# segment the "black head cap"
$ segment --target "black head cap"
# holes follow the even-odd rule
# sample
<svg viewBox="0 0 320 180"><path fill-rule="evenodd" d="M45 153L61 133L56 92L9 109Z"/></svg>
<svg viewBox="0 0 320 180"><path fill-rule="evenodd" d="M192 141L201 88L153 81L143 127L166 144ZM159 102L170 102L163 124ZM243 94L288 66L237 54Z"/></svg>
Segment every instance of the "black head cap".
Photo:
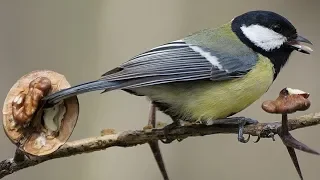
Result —
<svg viewBox="0 0 320 180"><path fill-rule="evenodd" d="M252 11L245 13L235 18L233 22L234 26L234 28L240 27L243 25L248 26L257 24L270 29L274 30L274 31L283 35L288 38L296 38L297 36L297 31L296 29L291 22L290 22L284 17L274 12L268 11Z"/></svg>
<svg viewBox="0 0 320 180"><path fill-rule="evenodd" d="M243 14L233 19L232 24L232 29L242 42L252 49L256 52L261 54L269 58L273 63L275 68L276 76L282 67L286 64L287 60L292 52L296 50L303 53L309 54L312 49L299 43L304 42L311 44L311 42L303 37L299 36L296 29L291 22L284 17L274 12L268 11L264 11L260 10L258 11L251 11Z"/></svg>

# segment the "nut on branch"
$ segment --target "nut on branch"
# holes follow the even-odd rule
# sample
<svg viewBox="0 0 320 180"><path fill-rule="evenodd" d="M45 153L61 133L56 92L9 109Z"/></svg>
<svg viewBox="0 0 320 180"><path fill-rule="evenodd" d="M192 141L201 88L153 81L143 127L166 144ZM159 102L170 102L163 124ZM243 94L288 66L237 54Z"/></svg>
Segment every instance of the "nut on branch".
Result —
<svg viewBox="0 0 320 180"><path fill-rule="evenodd" d="M63 75L52 71L44 70L39 71L34 71L20 78L12 87L6 97L3 108L3 127L6 134L11 141L22 151L28 154L38 156L50 154L55 151L64 144L68 140L72 133L77 121L79 112L79 105L77 97L69 98L51 108L43 109L41 99L46 96L54 92L70 87L70 85Z"/></svg>
<svg viewBox="0 0 320 180"><path fill-rule="evenodd" d="M14 99L12 103L12 112L13 118L17 123L21 125L25 125L28 124L33 116L39 105L39 101L45 96L46 96L51 88L51 80L45 77L39 77L34 80L30 82L28 92L20 92Z"/></svg>
<svg viewBox="0 0 320 180"><path fill-rule="evenodd" d="M286 114L293 113L297 111L303 111L307 110L310 106L311 104L309 98L308 100L309 95L310 94L297 89L285 88L280 91L278 98L276 100L272 100L264 101L262 104L262 109L267 112L269 113L278 114Z"/></svg>

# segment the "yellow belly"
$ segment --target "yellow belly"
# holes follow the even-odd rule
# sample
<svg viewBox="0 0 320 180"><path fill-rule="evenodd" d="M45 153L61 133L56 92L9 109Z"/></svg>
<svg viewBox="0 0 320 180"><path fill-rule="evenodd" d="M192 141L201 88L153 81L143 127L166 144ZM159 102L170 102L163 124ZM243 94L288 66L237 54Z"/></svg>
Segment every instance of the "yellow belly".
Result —
<svg viewBox="0 0 320 180"><path fill-rule="evenodd" d="M186 119L194 121L200 120L224 118L232 114L240 112L261 97L269 88L273 81L273 66L269 59L261 56L255 67L245 77L229 81L217 82L199 81L187 83L175 83L155 86L151 88L143 88L139 91L149 96L152 101L159 101L170 105L169 112L183 118L181 119Z"/></svg>

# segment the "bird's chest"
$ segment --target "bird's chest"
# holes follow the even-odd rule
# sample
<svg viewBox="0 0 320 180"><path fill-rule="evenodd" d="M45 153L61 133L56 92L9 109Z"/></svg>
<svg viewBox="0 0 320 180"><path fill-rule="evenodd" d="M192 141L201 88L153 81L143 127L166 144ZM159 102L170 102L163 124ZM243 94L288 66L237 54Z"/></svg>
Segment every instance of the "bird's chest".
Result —
<svg viewBox="0 0 320 180"><path fill-rule="evenodd" d="M221 82L211 82L213 83L208 82L202 85L202 91L194 91L194 95L191 95L191 98L185 100L185 111L190 113L193 118L190 119L194 121L198 120L224 118L239 112L246 108L262 96L269 88L273 81L273 65L265 58L261 58L254 69L242 78L229 81Z"/></svg>

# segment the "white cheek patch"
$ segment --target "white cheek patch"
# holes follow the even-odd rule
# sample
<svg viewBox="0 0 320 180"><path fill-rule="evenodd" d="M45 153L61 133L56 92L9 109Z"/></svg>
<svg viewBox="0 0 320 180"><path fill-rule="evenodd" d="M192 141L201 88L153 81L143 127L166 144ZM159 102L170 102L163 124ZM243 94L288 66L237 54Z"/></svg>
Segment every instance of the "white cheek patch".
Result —
<svg viewBox="0 0 320 180"><path fill-rule="evenodd" d="M284 36L276 32L271 29L258 25L251 25L247 27L247 26L244 25L240 27L243 33L252 43L261 48L265 50L265 51L269 51L280 48L287 40L288 39Z"/></svg>

